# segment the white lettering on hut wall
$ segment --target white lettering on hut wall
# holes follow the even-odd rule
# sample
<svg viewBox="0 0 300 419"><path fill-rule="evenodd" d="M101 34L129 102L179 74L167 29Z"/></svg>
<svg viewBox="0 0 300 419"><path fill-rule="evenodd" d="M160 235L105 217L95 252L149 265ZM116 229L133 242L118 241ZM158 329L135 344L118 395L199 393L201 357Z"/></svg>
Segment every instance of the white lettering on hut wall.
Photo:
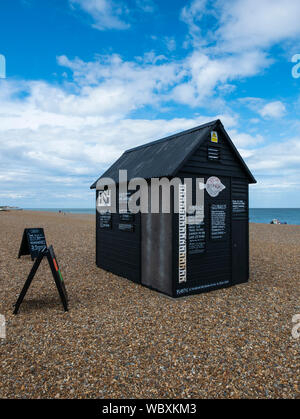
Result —
<svg viewBox="0 0 300 419"><path fill-rule="evenodd" d="M232 212L235 213L242 213L247 211L247 207L246 202L245 200L232 200Z"/></svg>
<svg viewBox="0 0 300 419"><path fill-rule="evenodd" d="M224 281L219 281L219 282L202 285L191 287L189 287L175 290L177 295L182 295L201 290L212 289L212 288L221 287L229 284L231 282L228 280Z"/></svg>
<svg viewBox="0 0 300 419"><path fill-rule="evenodd" d="M184 185L179 185L179 283L186 282L187 278L186 273L186 185L182 184Z"/></svg>

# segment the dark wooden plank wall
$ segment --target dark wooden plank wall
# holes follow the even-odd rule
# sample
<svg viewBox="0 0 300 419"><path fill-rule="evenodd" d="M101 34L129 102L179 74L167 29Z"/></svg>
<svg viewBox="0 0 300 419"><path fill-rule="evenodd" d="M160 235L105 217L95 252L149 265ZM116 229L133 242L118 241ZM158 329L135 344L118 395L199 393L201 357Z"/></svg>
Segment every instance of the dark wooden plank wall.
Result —
<svg viewBox="0 0 300 419"><path fill-rule="evenodd" d="M141 274L141 246L140 242L141 232L140 214L135 214L134 227L134 232L128 232L120 231L118 227L120 223L124 223L120 218L119 214L112 214L112 229L100 229L99 224L99 214L97 211L96 220L96 262L97 266L102 268L115 274L129 279L135 282L140 282Z"/></svg>
<svg viewBox="0 0 300 419"><path fill-rule="evenodd" d="M237 254L237 258L240 260L240 264L238 260L233 260L233 274L234 282L239 283L246 282L249 278L249 252L250 254L249 245L249 187L248 182L244 179L236 178L232 178L232 200L241 200L245 201L246 205L246 211L238 213L232 213L232 224L234 229L240 231L240 235L246 235L244 244L239 251L240 254Z"/></svg>
<svg viewBox="0 0 300 419"><path fill-rule="evenodd" d="M211 176L216 175L246 179L245 171L242 169L241 164L233 152L226 138L219 132L219 143L217 144L212 143L209 138L205 141L185 164L182 169L182 173L180 173L180 178L183 174L187 175L206 174ZM208 160L208 147L215 147L220 149L221 161L214 161Z"/></svg>
<svg viewBox="0 0 300 419"><path fill-rule="evenodd" d="M232 200L244 200L246 203L246 212L242 213L233 213L232 216L233 220L243 220L248 222L249 220L249 187L248 183L245 179L237 178L232 178Z"/></svg>

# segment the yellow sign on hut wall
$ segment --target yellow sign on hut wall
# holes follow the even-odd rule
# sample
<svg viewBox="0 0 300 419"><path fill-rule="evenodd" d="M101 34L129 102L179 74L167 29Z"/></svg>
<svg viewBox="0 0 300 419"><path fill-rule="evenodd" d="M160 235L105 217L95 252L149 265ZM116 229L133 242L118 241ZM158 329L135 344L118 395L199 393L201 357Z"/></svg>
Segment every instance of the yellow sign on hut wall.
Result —
<svg viewBox="0 0 300 419"><path fill-rule="evenodd" d="M216 143L218 143L218 133L214 131L212 131L211 134L211 142Z"/></svg>

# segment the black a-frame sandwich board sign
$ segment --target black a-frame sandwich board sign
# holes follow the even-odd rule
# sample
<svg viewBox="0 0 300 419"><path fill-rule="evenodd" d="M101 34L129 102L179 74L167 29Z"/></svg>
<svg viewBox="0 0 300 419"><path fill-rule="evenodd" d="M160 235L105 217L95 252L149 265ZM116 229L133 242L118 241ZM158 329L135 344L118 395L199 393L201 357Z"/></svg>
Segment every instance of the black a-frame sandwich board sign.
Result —
<svg viewBox="0 0 300 419"><path fill-rule="evenodd" d="M47 257L48 262L58 291L65 311L68 311L68 298L62 275L52 246L48 247L50 248L45 247L40 251L35 261L27 279L22 290L18 299L15 305L14 314L17 314L20 306L26 294L37 271L43 258Z"/></svg>
<svg viewBox="0 0 300 419"><path fill-rule="evenodd" d="M39 252L47 246L46 241L45 234L43 228L26 228L24 231L22 240L19 252L18 257L19 258L24 255L31 255L31 259L33 260L37 258L39 254Z"/></svg>

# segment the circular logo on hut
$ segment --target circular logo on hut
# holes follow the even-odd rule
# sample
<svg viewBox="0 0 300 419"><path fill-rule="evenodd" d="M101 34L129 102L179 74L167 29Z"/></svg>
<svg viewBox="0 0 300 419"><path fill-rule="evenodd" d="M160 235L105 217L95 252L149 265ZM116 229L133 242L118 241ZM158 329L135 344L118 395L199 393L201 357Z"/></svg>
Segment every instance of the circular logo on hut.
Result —
<svg viewBox="0 0 300 419"><path fill-rule="evenodd" d="M211 177L207 180L206 185L206 189L208 193L211 197L217 197L226 187L222 183L218 177Z"/></svg>

